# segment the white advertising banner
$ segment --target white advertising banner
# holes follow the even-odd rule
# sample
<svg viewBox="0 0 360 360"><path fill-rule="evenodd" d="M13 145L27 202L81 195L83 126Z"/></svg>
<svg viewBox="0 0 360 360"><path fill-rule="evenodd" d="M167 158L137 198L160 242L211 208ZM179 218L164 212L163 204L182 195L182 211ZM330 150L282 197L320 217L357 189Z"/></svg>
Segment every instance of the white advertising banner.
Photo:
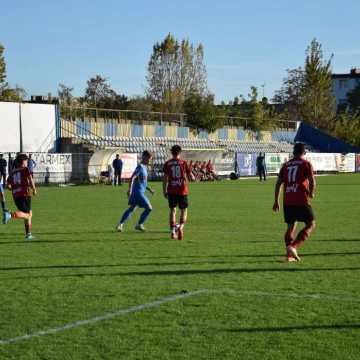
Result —
<svg viewBox="0 0 360 360"><path fill-rule="evenodd" d="M120 154L120 157L123 162L122 174L121 177L125 179L129 179L137 166L137 154L129 153L122 153L124 154Z"/></svg>
<svg viewBox="0 0 360 360"><path fill-rule="evenodd" d="M344 172L348 173L355 172L356 168L355 169L356 160L356 156L354 153L350 153L345 155L341 154L335 154L337 166L339 172Z"/></svg>
<svg viewBox="0 0 360 360"><path fill-rule="evenodd" d="M16 152L20 151L20 128L19 107L19 103L5 102L0 102L0 153Z"/></svg>
<svg viewBox="0 0 360 360"><path fill-rule="evenodd" d="M35 173L48 173L46 172L55 173L67 173L72 172L72 154L58 154L52 153L54 154L46 153L32 153L32 159L34 160L35 164L33 171Z"/></svg>
<svg viewBox="0 0 360 360"><path fill-rule="evenodd" d="M306 153L305 158L309 161L310 161L315 171L337 171L338 167L337 168L336 158L335 154L331 153Z"/></svg>
<svg viewBox="0 0 360 360"><path fill-rule="evenodd" d="M290 154L286 153L266 153L265 156L265 161L267 173L272 174L277 174L279 173L282 166L282 165L290 159Z"/></svg>
<svg viewBox="0 0 360 360"><path fill-rule="evenodd" d="M306 153L305 158L311 162L315 171L343 172L355 172L355 154L350 154L342 155L344 154L326 153Z"/></svg>

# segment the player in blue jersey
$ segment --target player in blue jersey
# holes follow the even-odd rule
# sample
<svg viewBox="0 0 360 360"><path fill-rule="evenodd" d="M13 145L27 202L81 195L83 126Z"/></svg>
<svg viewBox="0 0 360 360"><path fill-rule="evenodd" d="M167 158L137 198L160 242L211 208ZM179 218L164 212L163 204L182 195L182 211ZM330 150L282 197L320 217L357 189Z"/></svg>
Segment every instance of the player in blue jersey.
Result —
<svg viewBox="0 0 360 360"><path fill-rule="evenodd" d="M116 228L117 232L122 232L124 227L125 222L127 221L134 211L136 207L142 208L144 209L136 226L135 225L135 229L144 232L145 230L144 224L152 210L152 206L149 200L144 193L148 190L152 195L155 192L148 186L147 181L148 175L147 166L151 159L152 155L147 151L142 152L142 159L140 164L136 168L130 180L129 185L128 193L129 199L128 204L129 206L122 216Z"/></svg>

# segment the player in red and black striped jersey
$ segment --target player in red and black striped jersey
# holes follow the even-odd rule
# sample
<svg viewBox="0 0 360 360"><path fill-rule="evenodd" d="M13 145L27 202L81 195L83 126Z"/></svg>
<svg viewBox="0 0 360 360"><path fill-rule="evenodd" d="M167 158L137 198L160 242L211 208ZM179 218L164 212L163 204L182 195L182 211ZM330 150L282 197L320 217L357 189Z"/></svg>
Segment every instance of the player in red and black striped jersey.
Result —
<svg viewBox="0 0 360 360"><path fill-rule="evenodd" d="M300 260L297 250L310 235L315 227L315 217L310 203L310 199L314 198L315 186L316 186L312 164L304 158L305 152L304 144L298 143L294 147L294 157L283 165L280 171L278 179L275 188L275 201L273 207L273 211L279 211L279 197L281 186L284 187L283 191L284 217L287 224L287 230L285 234L285 243L287 251L287 258L289 262ZM295 238L296 222L305 222L305 226Z"/></svg>
<svg viewBox="0 0 360 360"><path fill-rule="evenodd" d="M15 166L12 171L9 175L7 182L9 189L11 189L14 201L18 210L11 213L11 219L23 219L25 226L26 239L31 240L33 237L31 233L32 229L32 220L31 197L30 189L32 190L32 194L36 195L37 192L33 178L27 166L27 162L28 158L25 154L21 154L17 156L15 162Z"/></svg>
<svg viewBox="0 0 360 360"><path fill-rule="evenodd" d="M182 240L184 235L184 227L187 220L188 196L189 189L188 188L188 180L194 181L194 177L186 161L180 158L181 148L179 145L174 145L171 150L172 155L172 159L168 160L164 165L163 172L164 170L163 189L164 196L168 199L170 214L169 218L171 233L171 238L174 239ZM180 217L180 223L178 227L176 225L176 209L178 206L181 212Z"/></svg>

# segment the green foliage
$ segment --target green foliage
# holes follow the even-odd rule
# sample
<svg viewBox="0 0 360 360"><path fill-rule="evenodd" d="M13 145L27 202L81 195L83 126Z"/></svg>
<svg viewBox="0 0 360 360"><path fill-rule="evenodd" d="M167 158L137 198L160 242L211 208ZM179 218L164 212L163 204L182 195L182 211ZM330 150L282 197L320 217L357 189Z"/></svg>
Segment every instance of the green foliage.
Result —
<svg viewBox="0 0 360 360"><path fill-rule="evenodd" d="M87 87L85 90L85 95L84 99L88 105L95 107L107 109L122 109L126 108L128 104L128 100L126 96L118 94L113 90L108 82L108 80L100 75L96 75L94 78L90 78L87 82Z"/></svg>
<svg viewBox="0 0 360 360"><path fill-rule="evenodd" d="M360 147L360 113L348 113L344 112L344 113L339 114L336 120L334 131L333 130L333 135L355 146Z"/></svg>
<svg viewBox="0 0 360 360"><path fill-rule="evenodd" d="M64 105L71 106L74 100L74 98L72 94L72 92L74 88L72 87L67 86L64 84L60 83L58 87L58 96L60 103L60 104Z"/></svg>
<svg viewBox="0 0 360 360"><path fill-rule="evenodd" d="M216 117L213 95L208 95L204 97L199 94L191 93L186 98L184 102L184 111L187 116L187 122L189 126L199 130L203 129L212 132L214 131L222 125L219 117Z"/></svg>
<svg viewBox="0 0 360 360"><path fill-rule="evenodd" d="M275 94L273 101L278 104L283 105L280 114L282 118L293 121L302 121L302 109L303 99L302 97L305 80L305 74L303 69L300 67L293 69L287 69L287 77L283 79L283 83L281 88Z"/></svg>
<svg viewBox="0 0 360 360"><path fill-rule="evenodd" d="M147 79L148 85L146 92L160 111L171 112L182 112L185 99L190 93L196 93L202 96L206 96L207 92L207 78L206 69L204 63L204 50L202 44L195 46L187 40L177 41L172 34L168 34L161 43L157 43L153 46L153 50L148 65Z"/></svg>
<svg viewBox="0 0 360 360"><path fill-rule="evenodd" d="M6 65L4 57L4 48L0 43L0 89L5 86L6 82Z"/></svg>
<svg viewBox="0 0 360 360"><path fill-rule="evenodd" d="M328 131L333 129L334 121L336 114L336 103L334 95L332 93L332 80L331 63L332 57L326 61L324 59L321 45L315 38L311 43L306 52L306 58L304 72L304 83L302 89L302 101L301 112L303 120L312 124L322 130Z"/></svg>
<svg viewBox="0 0 360 360"><path fill-rule="evenodd" d="M320 43L314 38L306 51L306 56L304 68L298 68L287 71L287 77L283 80L283 84L280 90L275 93L274 101L284 106L280 115L286 119L297 121L303 120L317 127L322 130L329 132L333 129L336 112L336 103L335 98L332 93L331 61L332 57L328 60L324 59L322 48Z"/></svg>
<svg viewBox="0 0 360 360"><path fill-rule="evenodd" d="M348 92L347 97L348 102L350 106L351 111L356 112L356 111L360 111L360 81L358 84L352 91Z"/></svg>
<svg viewBox="0 0 360 360"><path fill-rule="evenodd" d="M9 85L6 80L6 65L4 55L4 48L0 43L0 101L6 101L19 102L24 100L26 96L26 92L23 88L18 85L17 85L13 88L9 87Z"/></svg>

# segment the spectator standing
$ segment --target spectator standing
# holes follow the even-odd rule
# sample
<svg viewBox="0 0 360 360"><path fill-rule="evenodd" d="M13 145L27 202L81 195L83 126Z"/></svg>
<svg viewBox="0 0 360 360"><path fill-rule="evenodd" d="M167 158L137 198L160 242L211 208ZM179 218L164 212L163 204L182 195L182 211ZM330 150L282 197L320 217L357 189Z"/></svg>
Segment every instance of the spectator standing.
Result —
<svg viewBox="0 0 360 360"><path fill-rule="evenodd" d="M16 161L12 158L11 153L8 153L8 171L9 177L12 171L14 166L14 161Z"/></svg>
<svg viewBox="0 0 360 360"><path fill-rule="evenodd" d="M28 161L28 168L32 177L33 177L33 171L36 166L36 162L32 159L32 154L29 154Z"/></svg>
<svg viewBox="0 0 360 360"><path fill-rule="evenodd" d="M266 181L266 170L265 157L265 153L259 153L259 154L256 160L257 172L259 176L259 180L262 181L262 180Z"/></svg>
<svg viewBox="0 0 360 360"><path fill-rule="evenodd" d="M112 164L114 171L114 186L118 185L122 185L121 177L123 165L123 161L120 158L119 154L117 154Z"/></svg>

